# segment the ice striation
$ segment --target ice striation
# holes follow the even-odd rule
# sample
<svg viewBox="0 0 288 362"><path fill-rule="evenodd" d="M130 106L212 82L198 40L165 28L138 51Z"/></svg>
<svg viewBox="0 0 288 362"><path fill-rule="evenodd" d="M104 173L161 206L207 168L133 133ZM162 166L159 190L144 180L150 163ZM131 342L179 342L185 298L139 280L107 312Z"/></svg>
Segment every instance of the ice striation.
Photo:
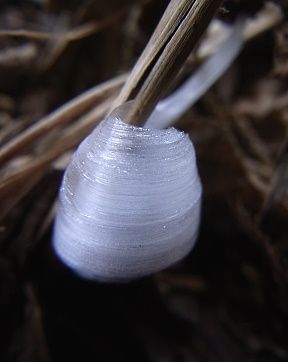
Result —
<svg viewBox="0 0 288 362"><path fill-rule="evenodd" d="M57 254L64 263L83 278L109 282L123 282L143 277L164 269L182 259L193 248L198 232L201 203L201 186L198 175L194 149L188 135L173 128L163 130L142 128L126 124L122 120L121 112L112 115L102 122L80 145L74 155L65 173L60 191L58 209L54 228L53 245Z"/></svg>

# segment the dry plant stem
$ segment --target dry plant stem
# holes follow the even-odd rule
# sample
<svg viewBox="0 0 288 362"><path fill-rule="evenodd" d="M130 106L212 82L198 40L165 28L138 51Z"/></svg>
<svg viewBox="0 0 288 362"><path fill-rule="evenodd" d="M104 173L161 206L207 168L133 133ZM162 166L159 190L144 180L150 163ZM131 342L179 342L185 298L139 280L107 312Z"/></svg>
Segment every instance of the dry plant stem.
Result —
<svg viewBox="0 0 288 362"><path fill-rule="evenodd" d="M158 57L154 57L155 65L150 62L146 66L144 61L144 69L148 69L152 64L152 69L146 78L129 111L127 118L127 123L134 123L142 125L144 123L163 93L168 84L178 72L189 54L194 48L222 1L223 0L209 0L181 1L181 13L177 12L179 5L179 1L172 0L169 5L156 31L152 38L152 47L155 46L154 37L160 38L158 40L160 48L156 48ZM133 94L135 87L135 82L134 87L130 87L131 92L123 92L117 102L121 103L129 99ZM175 11L179 17L175 19ZM173 23L173 31L170 30Z"/></svg>
<svg viewBox="0 0 288 362"><path fill-rule="evenodd" d="M113 89L113 84L118 88L121 83L121 77L111 80L95 87L82 94L50 115L41 120L29 129L25 131L12 141L14 146L10 142L0 151L0 155L5 155L5 150L13 153L12 155L21 151L21 146L18 150L18 143L23 145L32 143L46 133L47 129L51 130L55 127L72 119L87 108L98 99L98 91L100 96L105 96L105 89L110 85ZM89 131L96 124L93 119L94 113L97 115L97 109L87 112L84 116L77 120L74 125L69 127L66 132L64 137L67 137L68 132L72 137L74 133L74 141L69 143L74 146L81 140L82 136L86 135ZM277 25L282 18L276 6L273 11L266 9L263 13L261 10L260 16L256 18L254 27L253 37ZM20 179L26 180L29 185L32 184L32 178L30 178L31 183L26 176L25 170L32 170L36 163L35 161L26 165L18 171ZM11 185L16 179L16 172L14 172L2 179L1 186L7 185L1 189L4 192L10 182ZM50 159L50 164L56 157L51 154L50 149L45 151L38 165L43 165L45 160ZM40 170L41 175L45 172L46 168ZM124 82L126 76L123 76L122 82ZM204 54L197 54L201 58ZM260 25L266 23L266 27ZM214 49L210 48L212 54ZM114 99L110 98L110 103ZM49 157L44 157L47 153ZM206 57L211 53L207 53ZM62 149L62 153L66 150ZM250 26L250 21L247 25ZM9 158L12 153L9 153ZM260 24L258 28L257 24Z"/></svg>
<svg viewBox="0 0 288 362"><path fill-rule="evenodd" d="M127 77L127 75L122 76L110 80L89 90L67 103L51 114L45 117L9 142L0 150L0 165L10 158L14 155L19 153L22 149L33 143L41 136L61 124L69 122L75 117L86 111L90 107L97 101L99 97L105 97L111 86L111 91L121 86ZM283 16L277 6L267 6L256 19L248 23L244 31L244 37L246 41L251 39L272 28L282 20ZM128 96L132 86L139 81L141 74L140 70L144 71L143 65L150 61L159 46L158 41L162 30L160 28L160 23L155 32L157 35L153 35L149 43L156 45L146 48L130 75L114 105L121 103L123 99ZM203 60L214 52L215 48L209 48L209 53L202 54L198 54L199 59ZM179 11L182 9L179 4Z"/></svg>
<svg viewBox="0 0 288 362"><path fill-rule="evenodd" d="M29 30L28 29L6 30L0 30L0 37L15 37L26 38L34 40L56 40L60 39L64 40L68 42L75 41L89 36L99 31L104 29L113 23L120 17L124 14L127 9L123 9L112 15L96 22L92 22L85 24L79 26L66 32L61 32L59 33Z"/></svg>
<svg viewBox="0 0 288 362"><path fill-rule="evenodd" d="M48 165L63 153L71 148L80 141L87 132L98 123L108 110L111 103L111 98L109 98L98 107L94 109L83 117L81 117L80 121L76 125L72 126L67 130L65 134L60 137L60 139L53 143L50 147L45 153L40 156L35 158L35 160L25 164L21 170L2 178L0 185L0 194L5 193L5 190L8 190L13 183L18 181L18 177L28 176L32 172L36 172L47 164Z"/></svg>
<svg viewBox="0 0 288 362"><path fill-rule="evenodd" d="M112 110L120 105L135 95L135 93L145 75L153 65L161 52L179 25L182 19L187 12L193 1L181 0L171 0L168 6L149 41L134 67L127 81L121 91L112 108Z"/></svg>
<svg viewBox="0 0 288 362"><path fill-rule="evenodd" d="M86 37L96 32L100 29L102 22L100 23L88 23L66 32L59 33L55 33L42 31L37 31L24 29L14 30L0 30L0 37L7 37L26 38L32 40L56 40L60 38L64 39L68 41L73 41L81 39Z"/></svg>
<svg viewBox="0 0 288 362"><path fill-rule="evenodd" d="M2 211L0 211L0 217L4 216L26 194L30 191L48 169L53 161L63 154L65 150L78 144L83 137L94 127L100 114L99 107L102 107L100 102L98 107L87 113L87 109L98 99L97 93L99 88L100 96L106 96L101 95L101 88L115 81L117 82L116 78L106 83L97 86L89 90L55 111L52 115L47 116L43 120L51 120L51 125L47 128L51 129L62 123L61 118L66 116L71 118L72 114L64 116L66 111L70 114L70 107L76 107L75 109L83 103L84 116L79 118L76 122L65 131L63 130L64 139L55 144L57 149L54 153L49 147L43 154L40 159L28 163L16 172L11 173L0 181L0 203L2 207ZM274 27L281 21L283 17L275 5L273 9L269 8L265 9L259 13L255 20L247 23L247 28L254 29L254 32L247 32L251 36L245 36L246 41ZM212 46L209 53L197 53L199 60L202 60L214 52L215 50ZM40 119L39 124L40 128L44 126L44 132L39 132L38 136L34 140L38 140L41 136L46 134L46 126ZM107 109L102 110L104 116L109 106L113 100L112 96L106 105ZM29 132L25 131L19 136L25 142L25 134L29 137ZM33 128L37 132L38 124L30 128L33 136ZM65 142L70 139L67 149ZM123 83L126 76L123 76ZM115 91L119 86L117 84ZM95 91L95 100L93 97ZM91 96L91 105L89 100Z"/></svg>
<svg viewBox="0 0 288 362"><path fill-rule="evenodd" d="M11 187L4 190L5 194L0 194L0 202L1 206L0 213L0 220L6 216L13 208L26 194L30 192L32 188L36 185L42 177L43 173L46 169L40 169L37 171L32 171L34 172L28 176L30 177L21 177L19 174L19 182L11 182Z"/></svg>
<svg viewBox="0 0 288 362"><path fill-rule="evenodd" d="M271 209L276 198L280 196L279 190L285 190L286 186L288 157L288 134L285 138L284 142L279 153L278 159L276 161L276 165L274 165L274 169L268 189L264 199L262 209L261 209L257 218L257 223L263 226L266 216L270 209Z"/></svg>
<svg viewBox="0 0 288 362"><path fill-rule="evenodd" d="M0 165L27 147L30 146L44 134L48 132L57 126L62 125L71 121L91 107L98 100L105 97L118 89L124 82L127 76L126 75L122 75L106 82L96 86L67 103L39 121L34 125L30 127L18 136L14 138L0 149Z"/></svg>
<svg viewBox="0 0 288 362"><path fill-rule="evenodd" d="M51 163L66 151L78 144L83 137L87 135L104 116L107 112L111 104L112 98L108 98L105 102L82 117L80 119L75 125L71 126L63 136L51 146L49 150L34 160L24 165L22 169L4 178L0 182L0 203L2 207L0 213L0 218L6 215L11 209L39 180L51 165Z"/></svg>
<svg viewBox="0 0 288 362"><path fill-rule="evenodd" d="M284 19L284 15L279 7L271 3L267 3L263 10L261 10L256 18L248 22L244 30L243 35L244 39L247 41L252 39L264 32L272 28L278 24Z"/></svg>
<svg viewBox="0 0 288 362"><path fill-rule="evenodd" d="M268 2L265 7L256 15L256 17L246 22L243 32L243 36L245 43L255 38L263 33L272 29L280 23L284 18L284 16L280 8L274 4ZM219 44L217 41L211 44L208 48L205 43L199 47L197 51L196 58L197 62L203 61L217 50Z"/></svg>
<svg viewBox="0 0 288 362"><path fill-rule="evenodd" d="M258 136L246 125L243 127L237 127L237 130L243 141L246 142L247 147L242 147L235 132L236 126L237 126L233 112L229 111L219 100L219 99L211 94L206 97L207 105L212 114L216 117L222 132L226 139L233 147L239 161L242 166L242 170L244 171L251 186L263 195L267 194L268 185L267 181L271 176L271 161L269 158L269 153L265 152L264 157L261 153L261 150L265 149L265 148ZM248 146L254 157L253 159L247 154L246 149ZM255 136L251 139L251 134Z"/></svg>
<svg viewBox="0 0 288 362"><path fill-rule="evenodd" d="M35 59L37 55L37 49L36 45L32 43L27 44L14 46L7 49L1 49L0 52L0 66L15 66L19 67L24 65L31 64Z"/></svg>

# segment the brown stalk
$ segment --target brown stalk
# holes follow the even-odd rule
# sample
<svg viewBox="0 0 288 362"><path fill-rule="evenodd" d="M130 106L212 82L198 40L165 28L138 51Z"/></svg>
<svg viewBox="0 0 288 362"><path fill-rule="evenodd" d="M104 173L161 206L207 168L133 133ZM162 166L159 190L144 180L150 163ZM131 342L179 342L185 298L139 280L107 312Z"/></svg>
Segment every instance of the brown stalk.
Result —
<svg viewBox="0 0 288 362"><path fill-rule="evenodd" d="M74 29L61 33L56 33L43 31L31 30L27 29L7 30L0 30L0 37L9 37L26 38L32 40L53 40L64 39L68 41L73 41L81 39L90 35L98 31L100 26L103 24L95 23L89 23L80 26Z"/></svg>
<svg viewBox="0 0 288 362"><path fill-rule="evenodd" d="M112 107L115 108L134 96L141 82L155 62L157 58L181 22L182 19L188 11L191 1L183 0L176 1L172 0L169 4L159 23L142 53L135 65L119 96Z"/></svg>
<svg viewBox="0 0 288 362"><path fill-rule="evenodd" d="M87 134L106 114L111 104L112 99L111 97L96 108L87 113L86 115L80 118L77 124L71 126L63 136L52 144L49 150L46 150L46 152L23 166L20 171L10 174L6 177L1 179L0 184L0 203L3 207L0 211L0 219L7 214L12 207L37 183L44 173L50 167L51 163L66 151L78 144Z"/></svg>
<svg viewBox="0 0 288 362"><path fill-rule="evenodd" d="M43 135L58 126L69 122L74 118L79 117L81 113L85 112L100 98L106 96L107 92L113 91L119 88L127 78L126 74L98 85L75 98L47 116L43 118L9 142L0 149L0 165L18 153L23 149L31 145ZM114 103L114 106L118 105L125 101L133 89L135 88L133 84L139 82L149 64L152 63L156 53L156 49L160 48L163 41L161 34L164 28L163 24L159 24L147 46L133 69L118 98ZM272 28L280 22L283 16L277 7L271 4L266 8L260 12L258 17L246 26L244 33L246 41ZM179 1L179 9L168 24L172 26L176 24L177 17L183 10ZM204 54L200 53L198 55L199 59L205 58L216 50L212 47L209 52Z"/></svg>
<svg viewBox="0 0 288 362"><path fill-rule="evenodd" d="M122 75L100 84L89 90L83 93L47 116L43 118L23 132L15 137L0 149L0 165L4 163L13 156L29 146L30 146L43 135L50 131L56 127L67 123L80 116L84 112L88 110L98 100L105 97L115 91L122 85L126 78L126 75Z"/></svg>
<svg viewBox="0 0 288 362"><path fill-rule="evenodd" d="M135 91L141 87L128 113L126 121L133 124L142 125L145 121L161 97L168 84L172 81L184 63L188 55L195 47L208 24L222 2L222 0L171 0L162 18L146 48L136 64L129 78L120 95L114 105L115 107L127 101L135 96Z"/></svg>
<svg viewBox="0 0 288 362"><path fill-rule="evenodd" d="M22 190L20 186L24 180L29 191L51 164L57 158L66 151L79 143L91 130L97 123L100 118L105 116L110 104L114 101L112 96L125 80L127 75L119 77L112 79L89 90L69 102L22 133L6 145L0 152L0 165L6 155L7 159L14 155L19 153L21 149L30 146L42 136L59 125L69 122L76 117L84 113L73 125L64 130L60 140L56 142L41 154L37 159L23 165L21 169L10 173L6 176L2 177L0 183L0 191L2 195L2 201L8 197L8 193L13 190L13 200L17 201L21 196L27 192L26 188ZM273 13L270 7L268 16L266 8L253 23L253 27L252 38L274 26L282 20L278 10L275 7ZM99 105L89 111L87 110L101 97ZM14 201L10 201L9 206L14 205ZM110 95L108 101L104 98ZM200 58L204 54L197 54ZM251 27L249 22L246 27ZM209 52L213 53L212 47ZM14 193L17 188L17 195ZM250 39L250 36L245 39Z"/></svg>
<svg viewBox="0 0 288 362"><path fill-rule="evenodd" d="M9 37L26 38L32 40L57 40L61 39L69 42L79 40L83 38L87 37L99 31L104 29L115 22L120 17L125 13L126 9L125 8L112 15L101 20L80 25L73 29L68 30L64 32L52 32L23 29L10 30L0 29L0 37Z"/></svg>

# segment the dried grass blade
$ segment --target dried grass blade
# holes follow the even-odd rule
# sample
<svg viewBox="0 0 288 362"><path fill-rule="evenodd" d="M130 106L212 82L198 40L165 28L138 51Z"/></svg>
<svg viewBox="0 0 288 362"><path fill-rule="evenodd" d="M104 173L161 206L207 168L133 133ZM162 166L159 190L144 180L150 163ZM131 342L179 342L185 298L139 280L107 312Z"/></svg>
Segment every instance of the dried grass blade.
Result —
<svg viewBox="0 0 288 362"><path fill-rule="evenodd" d="M112 108L115 108L126 101L133 96L135 91L136 91L145 75L156 61L165 46L169 41L185 16L194 0L171 0L164 14L145 48L134 67L118 98L115 102Z"/></svg>
<svg viewBox="0 0 288 362"><path fill-rule="evenodd" d="M169 83L177 74L189 54L196 45L222 1L223 0L195 0L195 2L186 0L186 3L190 5L189 10L182 20L171 38L166 45L146 79L133 103L127 118L127 122L131 123L136 121L139 124L143 124L157 103ZM173 6L177 10L178 2L172 0Z"/></svg>
<svg viewBox="0 0 288 362"><path fill-rule="evenodd" d="M0 165L3 164L13 156L20 153L22 150L31 145L36 141L44 134L50 131L56 127L62 125L71 121L91 107L95 102L101 98L106 97L113 92L115 92L124 82L127 76L128 75L122 75L96 86L70 101L47 116L43 118L14 138L0 149Z"/></svg>
<svg viewBox="0 0 288 362"><path fill-rule="evenodd" d="M73 29L62 32L53 32L41 31L25 29L8 30L4 29L0 30L0 37L9 37L26 38L32 40L37 40L41 41L46 40L64 40L68 42L75 41L89 36L98 32L99 31L104 29L112 24L128 10L126 9L122 9L116 13L99 21L91 22L81 25Z"/></svg>
<svg viewBox="0 0 288 362"><path fill-rule="evenodd" d="M4 208L3 206L0 217L2 217L25 195L44 174L50 166L53 161L55 160L66 151L78 144L87 134L106 114L111 104L112 97L94 109L81 118L77 123L69 128L66 133L58 140L44 153L40 156L26 164L25 164L21 170L7 176L0 180L0 201L1 205L8 205ZM11 193L13 193L13 199L11 202ZM10 203L6 203L8 199ZM25 185L23 190L23 185Z"/></svg>

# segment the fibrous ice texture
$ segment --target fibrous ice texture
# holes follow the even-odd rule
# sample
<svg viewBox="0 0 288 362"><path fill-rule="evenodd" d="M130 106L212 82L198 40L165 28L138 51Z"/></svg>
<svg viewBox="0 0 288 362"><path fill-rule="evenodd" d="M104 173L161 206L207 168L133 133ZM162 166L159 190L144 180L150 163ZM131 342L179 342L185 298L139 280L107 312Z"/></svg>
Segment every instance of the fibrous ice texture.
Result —
<svg viewBox="0 0 288 362"><path fill-rule="evenodd" d="M127 281L145 276L161 270L179 261L191 250L196 240L199 224L201 196L201 186L198 175L193 145L187 135L172 128L164 130L139 128L125 123L115 114L104 121L80 144L65 173L60 192L59 205L54 230L53 244L57 254L63 262L81 276L90 279L111 282Z"/></svg>

